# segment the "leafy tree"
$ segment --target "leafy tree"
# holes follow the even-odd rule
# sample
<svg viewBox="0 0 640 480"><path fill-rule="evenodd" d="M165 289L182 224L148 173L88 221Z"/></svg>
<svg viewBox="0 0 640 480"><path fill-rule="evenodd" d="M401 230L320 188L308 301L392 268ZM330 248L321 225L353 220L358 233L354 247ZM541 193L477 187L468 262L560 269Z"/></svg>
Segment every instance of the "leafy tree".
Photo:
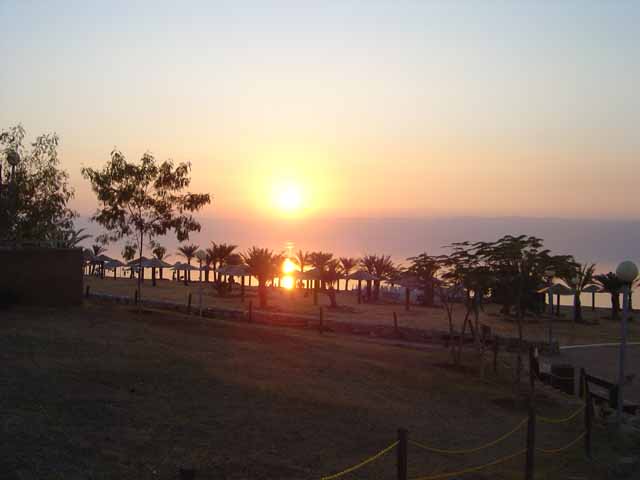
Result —
<svg viewBox="0 0 640 480"><path fill-rule="evenodd" d="M144 154L139 162L129 162L121 152L114 150L109 161L103 169L83 168L82 173L90 182L99 202L99 208L92 218L108 231L103 237L114 241L123 238L135 238L138 248L139 259L142 260L144 237L151 241L154 237L164 235L172 230L180 241L188 240L190 232L200 231L200 225L191 214L210 202L210 194L196 194L183 191L190 186L190 163L181 163L176 166L170 161L158 163L151 153ZM141 289L142 275L138 279L138 290L141 299Z"/></svg>
<svg viewBox="0 0 640 480"><path fill-rule="evenodd" d="M345 290L348 290L349 281L348 277L358 264L360 259L349 257L339 257L340 266L340 270L342 274L345 278Z"/></svg>
<svg viewBox="0 0 640 480"><path fill-rule="evenodd" d="M610 294L612 307L611 310L611 320L619 320L620 304L620 297L624 284L614 272L608 272L610 273L595 275L593 278L602 288L606 292Z"/></svg>
<svg viewBox="0 0 640 480"><path fill-rule="evenodd" d="M273 278L277 272L277 267L278 255L274 255L273 251L265 248L259 248L254 246L242 255L243 260L249 268L250 274L258 279L258 293L261 308L266 308L268 303L266 283Z"/></svg>
<svg viewBox="0 0 640 480"><path fill-rule="evenodd" d="M188 245L184 245L178 248L178 254L187 260L187 263L190 267L192 259L196 256L196 252L199 250L199 246L194 244L190 244ZM184 282L186 286L191 279L190 276L190 270L187 270L185 274Z"/></svg>
<svg viewBox="0 0 640 480"><path fill-rule="evenodd" d="M595 264L586 264L582 265L577 263L560 276L560 277L574 293L574 310L573 321L580 323L584 321L583 319L580 296L584 288L592 282L595 269Z"/></svg>
<svg viewBox="0 0 640 480"><path fill-rule="evenodd" d="M417 256L406 259L411 262L407 272L416 278L417 281L422 285L423 293L424 293L422 303L426 306L434 306L434 296L436 275L441 266L437 257L430 256L426 252Z"/></svg>
<svg viewBox="0 0 640 480"><path fill-rule="evenodd" d="M55 134L45 134L37 137L29 147L25 146L25 129L19 125L0 132L0 151L4 150L8 154L0 156L0 183L9 183L11 188L4 196L0 191L0 239L17 240L46 240L55 241L66 238L67 233L73 230L73 220L78 214L68 207L68 203L73 197L74 191L69 185L69 178L67 173L59 167L58 147L60 138ZM16 158L16 153L21 161L13 169L9 162L9 157ZM14 174L10 183L12 170Z"/></svg>

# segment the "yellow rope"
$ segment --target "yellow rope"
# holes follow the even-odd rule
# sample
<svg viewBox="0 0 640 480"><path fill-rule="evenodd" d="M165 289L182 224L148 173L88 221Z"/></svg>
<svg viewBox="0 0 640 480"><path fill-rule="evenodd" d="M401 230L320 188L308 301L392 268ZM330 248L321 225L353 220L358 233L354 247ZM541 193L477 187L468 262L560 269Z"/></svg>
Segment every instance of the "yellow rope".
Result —
<svg viewBox="0 0 640 480"><path fill-rule="evenodd" d="M580 407L573 413L567 417L557 419L540 416L536 417L542 421L542 422L552 424L558 424L567 422L571 420L581 413L584 409L586 405L583 405Z"/></svg>
<svg viewBox="0 0 640 480"><path fill-rule="evenodd" d="M354 471L374 461L387 453L397 446L399 442L395 440L395 442L376 454L361 462L340 472L327 476L321 477L321 480L330 480L335 479Z"/></svg>
<svg viewBox="0 0 640 480"><path fill-rule="evenodd" d="M434 448L413 440L409 440L410 443L428 451L441 454L458 455L476 452L493 446L501 442L522 428L522 427L529 419L525 418L513 429L495 440L481 446L469 449L449 450Z"/></svg>
<svg viewBox="0 0 640 480"><path fill-rule="evenodd" d="M434 480L445 479L450 477L457 476L464 474L481 470L498 464L503 463L516 457L521 455L526 452L526 448L511 455L498 459L486 464L474 467L471 467L463 470L421 477L412 479L413 480Z"/></svg>
<svg viewBox="0 0 640 480"><path fill-rule="evenodd" d="M579 441L586 435L586 431L584 431L575 439L566 445L562 447L556 449L552 449L536 448L536 450L546 454L556 454L561 452L571 447Z"/></svg>

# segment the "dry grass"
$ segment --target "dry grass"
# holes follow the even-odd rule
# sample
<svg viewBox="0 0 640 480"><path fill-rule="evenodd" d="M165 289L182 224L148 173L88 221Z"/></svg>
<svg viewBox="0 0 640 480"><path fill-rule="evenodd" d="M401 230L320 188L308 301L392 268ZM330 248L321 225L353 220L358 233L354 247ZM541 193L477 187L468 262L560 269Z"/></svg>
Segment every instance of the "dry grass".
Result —
<svg viewBox="0 0 640 480"><path fill-rule="evenodd" d="M325 319L330 320L357 323L392 325L393 311L397 312L401 326L414 328L448 330L448 321L442 309L414 306L407 313L402 304L357 304L356 294L349 292L339 292L338 303L342 308L334 310L328 308L329 300L326 295L319 294L319 304L325 307ZM555 338L560 340L562 345L572 345L599 342L614 342L619 341L620 330L619 323L608 320L609 310L600 308L593 311L585 306L582 311L589 325L575 324L571 321L573 311L568 307L561 307L561 318L552 317ZM292 292L281 289L272 289L269 296L270 308L278 311L317 316L319 308L314 306L312 295L305 296L303 291ZM143 297L186 303L189 292L192 293L194 305L198 302L199 288L197 282L186 287L182 282L160 281L156 287L151 287L151 282L147 280L143 287ZM132 297L136 288L136 281L128 279L101 279L86 276L85 281L92 291ZM203 305L237 309L248 308L248 301L252 300L255 308L257 304L255 289L249 289L244 306L235 292L233 296L219 297L210 284L203 288ZM497 334L517 337L517 326L513 320L498 314L498 306L488 304L481 316L481 321L491 326ZM538 318L527 316L524 329L525 338L533 340L542 340L546 338L548 316ZM632 322L629 327L629 341L640 341L640 324ZM462 319L465 313L463 307L459 306L456 311L458 328L462 323Z"/></svg>
<svg viewBox="0 0 640 480"><path fill-rule="evenodd" d="M198 478L255 479L316 478L350 465L393 442L398 427L408 427L411 438L445 447L474 446L494 438L511 428L526 414L523 403L511 401L511 389L495 378L480 382L475 368L453 369L447 366L448 356L443 350L401 348L337 336L196 318L160 312L135 313L126 308L91 304L81 308L65 310L17 309L1 312L0 331L0 381L3 440L0 444L0 477L21 479L132 478L176 479L178 467L192 465L199 471ZM410 477L481 463L523 447L524 433L488 451L453 460L410 449ZM567 473L596 474L582 462L579 448L552 463L538 462L541 472L552 467L558 471L545 478L566 478ZM346 478L394 478L394 454ZM560 430L539 433L540 441L552 446L568 441L580 428L580 422ZM521 478L522 466L520 459L489 470L486 478ZM543 414L560 415L575 407L563 401L541 398L538 403Z"/></svg>

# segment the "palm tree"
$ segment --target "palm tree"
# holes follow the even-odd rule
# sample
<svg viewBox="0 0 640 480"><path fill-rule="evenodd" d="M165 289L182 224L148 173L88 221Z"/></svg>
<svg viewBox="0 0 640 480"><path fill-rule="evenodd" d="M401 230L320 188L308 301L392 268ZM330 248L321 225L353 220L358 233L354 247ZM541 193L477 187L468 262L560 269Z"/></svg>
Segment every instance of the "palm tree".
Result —
<svg viewBox="0 0 640 480"><path fill-rule="evenodd" d="M156 259L160 261L165 261L163 260L169 256L166 255L167 249L157 242L151 242L150 246L152 250L152 253ZM160 279L163 280L163 269L161 266L159 269ZM153 271L152 275L155 279L155 267L151 270Z"/></svg>
<svg viewBox="0 0 640 480"><path fill-rule="evenodd" d="M330 300L330 306L333 308L337 307L336 296L334 286L338 282L342 275L340 264L341 262L337 259L331 259L325 264L324 269L321 273L321 277L325 286L328 286L326 292Z"/></svg>
<svg viewBox="0 0 640 480"><path fill-rule="evenodd" d="M217 244L212 241L211 244L212 246L206 250L207 256L210 257L214 270L214 281L218 281L218 276L217 272L219 267L223 266L228 258L233 252L237 247L237 245L223 243Z"/></svg>
<svg viewBox="0 0 640 480"><path fill-rule="evenodd" d="M333 259L333 254L326 252L319 251L317 252L312 252L309 258L310 264L318 271L320 278L320 288L324 290L326 287L324 279L322 277L325 271L327 271L328 267L330 263Z"/></svg>
<svg viewBox="0 0 640 480"><path fill-rule="evenodd" d="M595 264L586 264L582 265L577 263L574 267L560 277L574 292L574 312L573 321L581 323L583 320L580 296L584 288L593 281L593 274L595 270Z"/></svg>
<svg viewBox="0 0 640 480"><path fill-rule="evenodd" d="M292 260L299 268L299 269L302 274L305 270L305 267L309 265L310 261L310 253L306 251L299 250L294 256Z"/></svg>
<svg viewBox="0 0 640 480"><path fill-rule="evenodd" d="M215 280L215 272L218 260L218 250L216 244L212 240L211 247L205 249L205 281L209 283L209 270L212 266L214 270L214 282Z"/></svg>
<svg viewBox="0 0 640 480"><path fill-rule="evenodd" d="M274 260L277 256L271 250L264 248L259 248L254 246L248 251L241 255L244 261L249 268L250 274L258 279L258 291L261 308L267 308L267 295L266 282L274 277L276 269L274 264Z"/></svg>
<svg viewBox="0 0 640 480"><path fill-rule="evenodd" d="M193 244L185 245L178 248L178 254L186 259L189 266L191 266L191 261L194 257L200 246ZM184 280L186 286L190 280L190 270L187 270L185 274L185 278Z"/></svg>
<svg viewBox="0 0 640 480"><path fill-rule="evenodd" d="M121 254L126 263L131 262L135 258L137 251L136 245L132 244L128 244L123 247ZM130 278L133 279L134 275L134 271L131 267L130 274Z"/></svg>
<svg viewBox="0 0 640 480"><path fill-rule="evenodd" d="M345 257L340 257L339 259L341 272L345 278L345 290L348 290L348 283L349 281L348 277L352 271L357 265L359 261L357 258Z"/></svg>
<svg viewBox="0 0 640 480"><path fill-rule="evenodd" d="M370 275L375 275L375 263L377 259L376 255L367 254L363 256L360 260L360 266L367 271ZM370 300L372 295L372 284L371 280L367 280L366 292L366 296L367 300Z"/></svg>
<svg viewBox="0 0 640 480"><path fill-rule="evenodd" d="M611 302L612 306L611 311L611 320L619 320L620 300L619 296L622 291L624 284L613 271L608 273L596 275L592 278L602 287L603 291L611 294Z"/></svg>
<svg viewBox="0 0 640 480"><path fill-rule="evenodd" d="M94 257L97 257L107 251L106 247L102 244L93 244L91 248L93 253ZM93 263L91 267L91 273L93 276L95 269L96 263ZM102 267L104 266L104 262L100 262L101 269L100 274L102 277L104 269ZM99 261L96 258L96 262Z"/></svg>
<svg viewBox="0 0 640 480"><path fill-rule="evenodd" d="M83 228L76 230L72 229L66 230L61 232L57 241L58 245L62 248L77 248L81 242L92 237L92 235L83 233L86 230Z"/></svg>

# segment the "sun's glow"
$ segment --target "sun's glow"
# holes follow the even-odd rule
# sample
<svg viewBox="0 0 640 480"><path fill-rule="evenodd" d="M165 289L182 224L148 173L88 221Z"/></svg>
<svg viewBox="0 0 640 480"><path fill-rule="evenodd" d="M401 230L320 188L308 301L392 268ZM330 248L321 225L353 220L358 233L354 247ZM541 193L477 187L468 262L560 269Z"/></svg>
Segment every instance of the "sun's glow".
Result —
<svg viewBox="0 0 640 480"><path fill-rule="evenodd" d="M291 276L283 276L281 280L281 286L286 289L292 289L294 286L294 278Z"/></svg>
<svg viewBox="0 0 640 480"><path fill-rule="evenodd" d="M296 266L295 263L288 258L286 258L282 266L282 270L284 274L290 273L296 270Z"/></svg>
<svg viewBox="0 0 640 480"><path fill-rule="evenodd" d="M278 208L285 213L293 213L299 210L302 205L302 194L300 186L296 184L286 184L278 189L276 201Z"/></svg>

